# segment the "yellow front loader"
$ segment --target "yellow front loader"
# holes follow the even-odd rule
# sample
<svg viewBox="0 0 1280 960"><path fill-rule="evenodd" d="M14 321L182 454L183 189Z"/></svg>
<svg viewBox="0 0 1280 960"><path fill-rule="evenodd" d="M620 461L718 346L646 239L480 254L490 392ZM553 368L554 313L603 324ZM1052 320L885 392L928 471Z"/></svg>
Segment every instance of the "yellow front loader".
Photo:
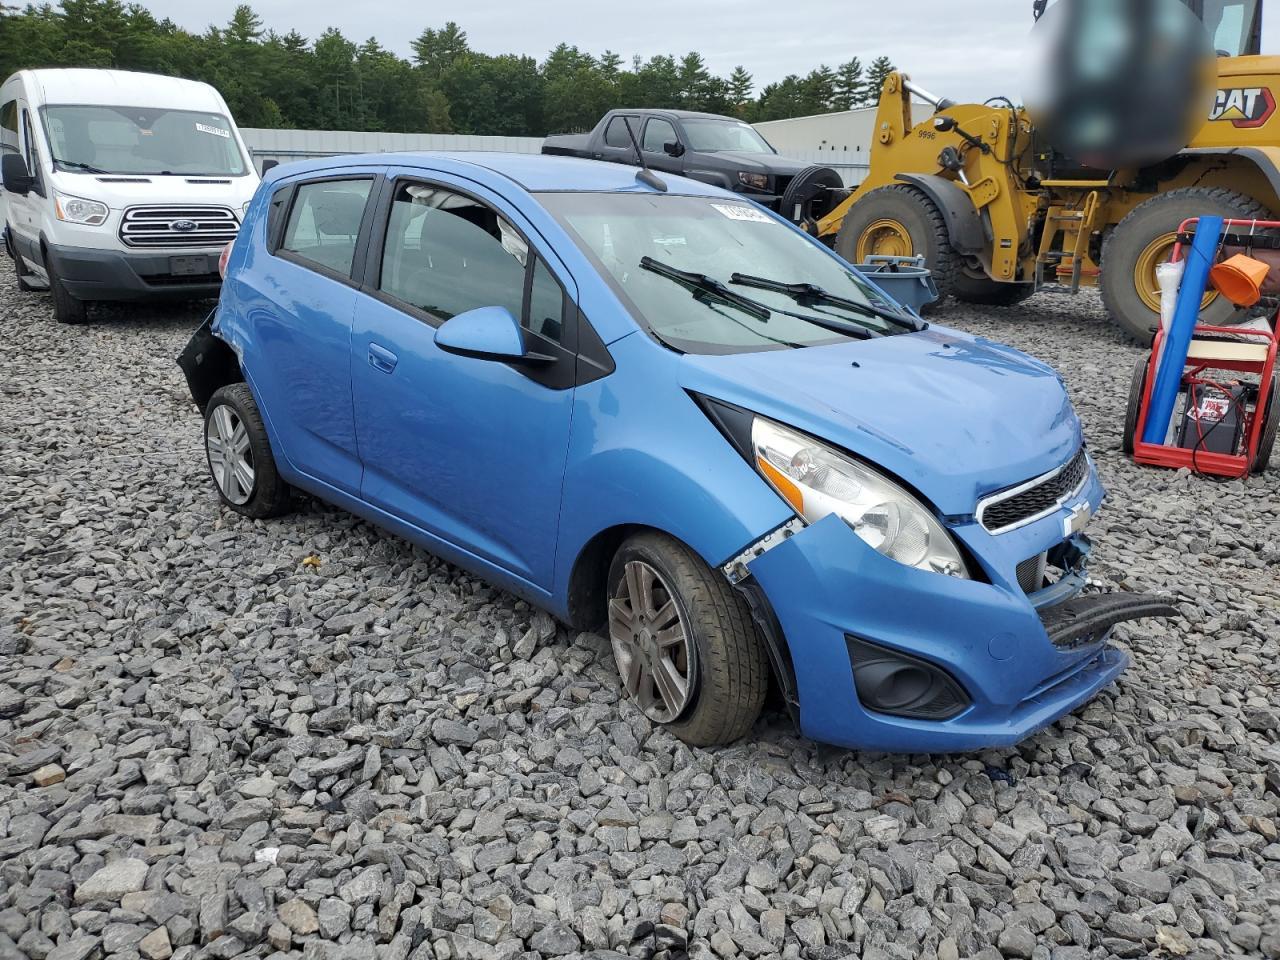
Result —
<svg viewBox="0 0 1280 960"><path fill-rule="evenodd" d="M1184 151L1156 165L1126 170L1094 171L1062 159L1038 136L1025 111L1008 101L958 105L931 94L900 73L890 75L882 88L867 180L812 228L854 264L874 255L925 256L942 293L970 303L1014 305L1039 290L1074 292L1085 286L1099 286L1108 314L1132 339L1148 342L1160 319L1155 267L1168 258L1182 220L1200 215L1275 219L1280 210L1280 57L1258 56L1263 0L1183 0L1204 20L1218 50L1218 89L1211 117ZM1212 291L1204 303L1208 322L1225 322L1235 309ZM933 111L922 123L913 122L912 98L928 103Z"/></svg>

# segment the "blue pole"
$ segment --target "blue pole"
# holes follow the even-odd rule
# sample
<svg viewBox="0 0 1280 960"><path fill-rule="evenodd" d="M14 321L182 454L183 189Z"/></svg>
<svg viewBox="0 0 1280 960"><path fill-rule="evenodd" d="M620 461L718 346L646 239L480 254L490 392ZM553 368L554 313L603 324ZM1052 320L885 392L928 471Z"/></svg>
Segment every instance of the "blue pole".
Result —
<svg viewBox="0 0 1280 960"><path fill-rule="evenodd" d="M1189 348L1198 318L1210 271L1215 259L1224 221L1222 216L1206 216L1199 219L1193 243L1186 259L1186 266L1179 290L1176 309L1160 359L1142 439L1143 443L1164 445L1177 400Z"/></svg>

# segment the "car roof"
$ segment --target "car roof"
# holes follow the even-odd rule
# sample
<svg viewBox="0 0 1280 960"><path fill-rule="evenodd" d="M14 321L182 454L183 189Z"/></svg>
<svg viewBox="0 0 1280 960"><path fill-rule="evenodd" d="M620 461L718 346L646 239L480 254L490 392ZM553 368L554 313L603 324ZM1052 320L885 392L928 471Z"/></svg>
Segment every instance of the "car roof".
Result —
<svg viewBox="0 0 1280 960"><path fill-rule="evenodd" d="M24 71L24 75L39 86L44 103L54 105L99 105L184 110L221 113L226 108L216 90L206 83L180 78L138 72L104 69L55 68Z"/></svg>
<svg viewBox="0 0 1280 960"><path fill-rule="evenodd" d="M334 173L348 168L384 165L430 169L469 175L478 180L488 179L484 174L499 177L514 183L530 193L547 192L658 192L637 180L638 168L624 164L553 155L469 151L465 152L408 152L343 156L285 164L274 169L270 174L291 179L305 173ZM658 175L668 186L670 192L686 195L734 197L729 192L705 183L659 171Z"/></svg>
<svg viewBox="0 0 1280 960"><path fill-rule="evenodd" d="M647 114L671 116L681 119L706 119L738 123L746 123L738 118L717 114L679 109L653 108L617 108L610 113L639 114Z"/></svg>

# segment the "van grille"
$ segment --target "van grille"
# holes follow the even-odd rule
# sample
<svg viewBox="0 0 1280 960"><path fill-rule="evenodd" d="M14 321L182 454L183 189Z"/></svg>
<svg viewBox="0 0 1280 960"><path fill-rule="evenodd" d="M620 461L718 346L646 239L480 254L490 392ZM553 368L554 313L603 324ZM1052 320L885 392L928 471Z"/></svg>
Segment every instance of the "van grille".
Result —
<svg viewBox="0 0 1280 960"><path fill-rule="evenodd" d="M121 240L127 245L135 247L186 247L193 248L220 247L235 239L240 224L230 208L210 206L141 206L130 208L124 212L119 232ZM185 222L195 225L185 230L174 226Z"/></svg>
<svg viewBox="0 0 1280 960"><path fill-rule="evenodd" d="M999 533L1047 516L1077 494L1083 487L1089 472L1087 455L1083 446L1074 457L1060 468L1027 483L984 499L979 503L977 515L980 522L990 532Z"/></svg>

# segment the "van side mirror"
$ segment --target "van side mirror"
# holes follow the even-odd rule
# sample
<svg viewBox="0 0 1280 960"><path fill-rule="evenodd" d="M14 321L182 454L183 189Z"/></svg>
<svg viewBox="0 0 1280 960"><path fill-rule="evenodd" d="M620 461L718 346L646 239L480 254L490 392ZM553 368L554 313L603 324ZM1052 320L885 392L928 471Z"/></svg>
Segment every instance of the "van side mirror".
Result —
<svg viewBox="0 0 1280 960"><path fill-rule="evenodd" d="M264 176L271 170L279 165L279 161L275 159L263 159L261 173Z"/></svg>
<svg viewBox="0 0 1280 960"><path fill-rule="evenodd" d="M454 316L441 325L436 331L434 341L439 348L452 354L479 359L521 364L535 364L549 362L555 358L529 352L526 348L520 324L507 308L502 306L489 306L474 309Z"/></svg>
<svg viewBox="0 0 1280 960"><path fill-rule="evenodd" d="M684 145L677 141L670 141L663 144L663 149L666 154L674 158L678 158L684 155L686 149Z"/></svg>
<svg viewBox="0 0 1280 960"><path fill-rule="evenodd" d="M16 153L6 153L0 160L0 178L6 191L19 195L27 195L35 185L35 178L32 177L22 156Z"/></svg>

